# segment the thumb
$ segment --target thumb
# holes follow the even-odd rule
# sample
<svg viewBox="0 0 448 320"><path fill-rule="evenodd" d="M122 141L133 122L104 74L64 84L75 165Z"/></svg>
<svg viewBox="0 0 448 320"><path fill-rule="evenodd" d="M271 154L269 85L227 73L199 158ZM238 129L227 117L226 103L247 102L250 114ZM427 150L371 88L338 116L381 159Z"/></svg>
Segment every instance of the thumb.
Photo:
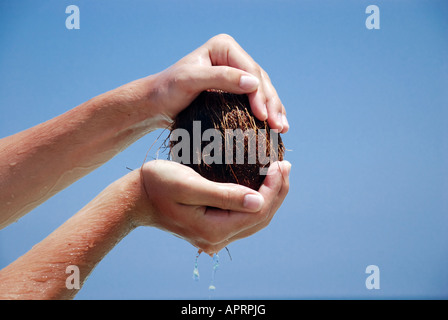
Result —
<svg viewBox="0 0 448 320"><path fill-rule="evenodd" d="M198 174L198 175L188 181L188 188L185 188L184 195L181 204L205 206L217 208L225 210L247 212L257 212L263 207L264 199L262 195L256 191L242 185L227 183L218 183L204 178Z"/></svg>
<svg viewBox="0 0 448 320"><path fill-rule="evenodd" d="M202 66L195 66L196 70L192 74L188 82L191 90L196 92L200 92L209 89L216 89L238 94L250 93L256 91L259 85L259 79L249 73L239 69L227 66Z"/></svg>

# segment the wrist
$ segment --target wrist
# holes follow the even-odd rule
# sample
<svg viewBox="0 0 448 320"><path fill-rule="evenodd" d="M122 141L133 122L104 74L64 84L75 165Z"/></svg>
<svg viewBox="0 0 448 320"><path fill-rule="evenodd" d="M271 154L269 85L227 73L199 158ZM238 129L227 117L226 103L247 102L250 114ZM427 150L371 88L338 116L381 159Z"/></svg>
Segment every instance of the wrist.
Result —
<svg viewBox="0 0 448 320"><path fill-rule="evenodd" d="M148 77L132 81L114 89L93 98L86 103L96 119L107 117L107 122L108 126L105 129L113 130L116 136L122 135L129 136L133 136L137 139L146 134L157 129L167 127L171 120L167 119L158 111L157 104L154 98L155 93L153 88L155 80L154 76L148 76Z"/></svg>
<svg viewBox="0 0 448 320"><path fill-rule="evenodd" d="M113 183L110 187L114 189L111 193L111 199L115 204L114 206L117 208L121 217L120 219L130 231L131 230L139 226L148 226L152 225L152 215L153 209L149 201L144 185L141 173L141 169L139 168L129 173L125 176Z"/></svg>
<svg viewBox="0 0 448 320"><path fill-rule="evenodd" d="M130 111L126 114L134 127L143 127L151 131L162 128L168 127L172 120L169 116L164 113L164 109L157 97L159 96L160 84L159 74L155 74L128 83L114 90L115 91L114 96L118 101L118 105L125 106L124 109Z"/></svg>

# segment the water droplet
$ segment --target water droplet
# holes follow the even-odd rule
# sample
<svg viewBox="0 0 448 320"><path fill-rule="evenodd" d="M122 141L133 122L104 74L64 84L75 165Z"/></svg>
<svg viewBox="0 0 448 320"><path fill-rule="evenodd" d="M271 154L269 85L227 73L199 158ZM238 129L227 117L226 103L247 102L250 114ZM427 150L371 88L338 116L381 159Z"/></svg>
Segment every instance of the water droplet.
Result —
<svg viewBox="0 0 448 320"><path fill-rule="evenodd" d="M193 278L195 281L199 281L200 277L199 275L198 264L198 258L200 254L197 254L195 260L194 268L193 273Z"/></svg>
<svg viewBox="0 0 448 320"><path fill-rule="evenodd" d="M219 258L218 254L215 253L213 256L213 269L214 271L219 268Z"/></svg>
<svg viewBox="0 0 448 320"><path fill-rule="evenodd" d="M213 262L212 269L212 275L211 282L208 288L208 289L210 293L215 291L216 287L214 283L215 282L215 278L216 270L218 270L219 266L219 258L218 254L214 253L212 259L212 264ZM198 282L200 278L199 274L198 265L198 260L200 253L200 252L196 255L195 260L193 272L193 279Z"/></svg>
<svg viewBox="0 0 448 320"><path fill-rule="evenodd" d="M27 149L25 148L22 149L17 151L16 154L19 155L23 154L27 152Z"/></svg>
<svg viewBox="0 0 448 320"><path fill-rule="evenodd" d="M211 283L209 287L209 291L214 291L216 288L214 284L216 271L219 267L219 258L218 254L215 253L213 256L213 263L212 274L212 278Z"/></svg>

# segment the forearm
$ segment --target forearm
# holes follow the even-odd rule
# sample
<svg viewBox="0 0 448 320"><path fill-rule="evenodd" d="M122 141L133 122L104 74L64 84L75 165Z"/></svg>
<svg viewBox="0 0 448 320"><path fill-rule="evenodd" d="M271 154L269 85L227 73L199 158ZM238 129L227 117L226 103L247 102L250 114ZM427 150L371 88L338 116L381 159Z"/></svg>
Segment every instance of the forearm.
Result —
<svg viewBox="0 0 448 320"><path fill-rule="evenodd" d="M81 286L93 269L110 250L125 236L134 228L133 217L140 202L145 200L140 198L144 193L141 189L139 169L112 184L81 210L41 242L33 247L30 251L0 271L0 299L69 299L74 297L78 290L66 287L66 279L71 275L66 272L68 266L76 266L79 270L80 282Z"/></svg>
<svg viewBox="0 0 448 320"><path fill-rule="evenodd" d="M96 97L65 113L55 118L9 137L0 140L0 228L18 219L29 211L72 183L87 174L107 161L142 136L160 126L161 120L151 114L151 109L146 102L152 79L148 78L131 83ZM147 86L148 91L141 91L143 80Z"/></svg>

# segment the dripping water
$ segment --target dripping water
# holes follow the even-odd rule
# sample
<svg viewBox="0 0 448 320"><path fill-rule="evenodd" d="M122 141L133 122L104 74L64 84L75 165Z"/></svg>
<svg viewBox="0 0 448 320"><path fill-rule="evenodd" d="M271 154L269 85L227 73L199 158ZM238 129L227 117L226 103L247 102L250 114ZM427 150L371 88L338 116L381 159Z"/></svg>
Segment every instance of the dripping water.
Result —
<svg viewBox="0 0 448 320"><path fill-rule="evenodd" d="M209 289L210 294L216 290L215 281L216 271L218 270L219 266L219 256L216 252L212 257L212 272L211 281L208 289ZM195 257L194 264L193 274L192 276L193 280L198 281L199 281L200 278L198 264L198 259L202 251L199 251ZM230 258L231 261L233 259L232 258L229 251L227 247L225 247Z"/></svg>
<svg viewBox="0 0 448 320"><path fill-rule="evenodd" d="M213 256L213 262L212 275L211 282L209 287L209 291L214 291L216 288L214 284L216 271L219 267L219 257L217 253L216 252Z"/></svg>
<svg viewBox="0 0 448 320"><path fill-rule="evenodd" d="M199 275L198 264L198 260L200 253L198 253L195 258L194 268L193 273L193 278L195 281L199 281L200 276Z"/></svg>

